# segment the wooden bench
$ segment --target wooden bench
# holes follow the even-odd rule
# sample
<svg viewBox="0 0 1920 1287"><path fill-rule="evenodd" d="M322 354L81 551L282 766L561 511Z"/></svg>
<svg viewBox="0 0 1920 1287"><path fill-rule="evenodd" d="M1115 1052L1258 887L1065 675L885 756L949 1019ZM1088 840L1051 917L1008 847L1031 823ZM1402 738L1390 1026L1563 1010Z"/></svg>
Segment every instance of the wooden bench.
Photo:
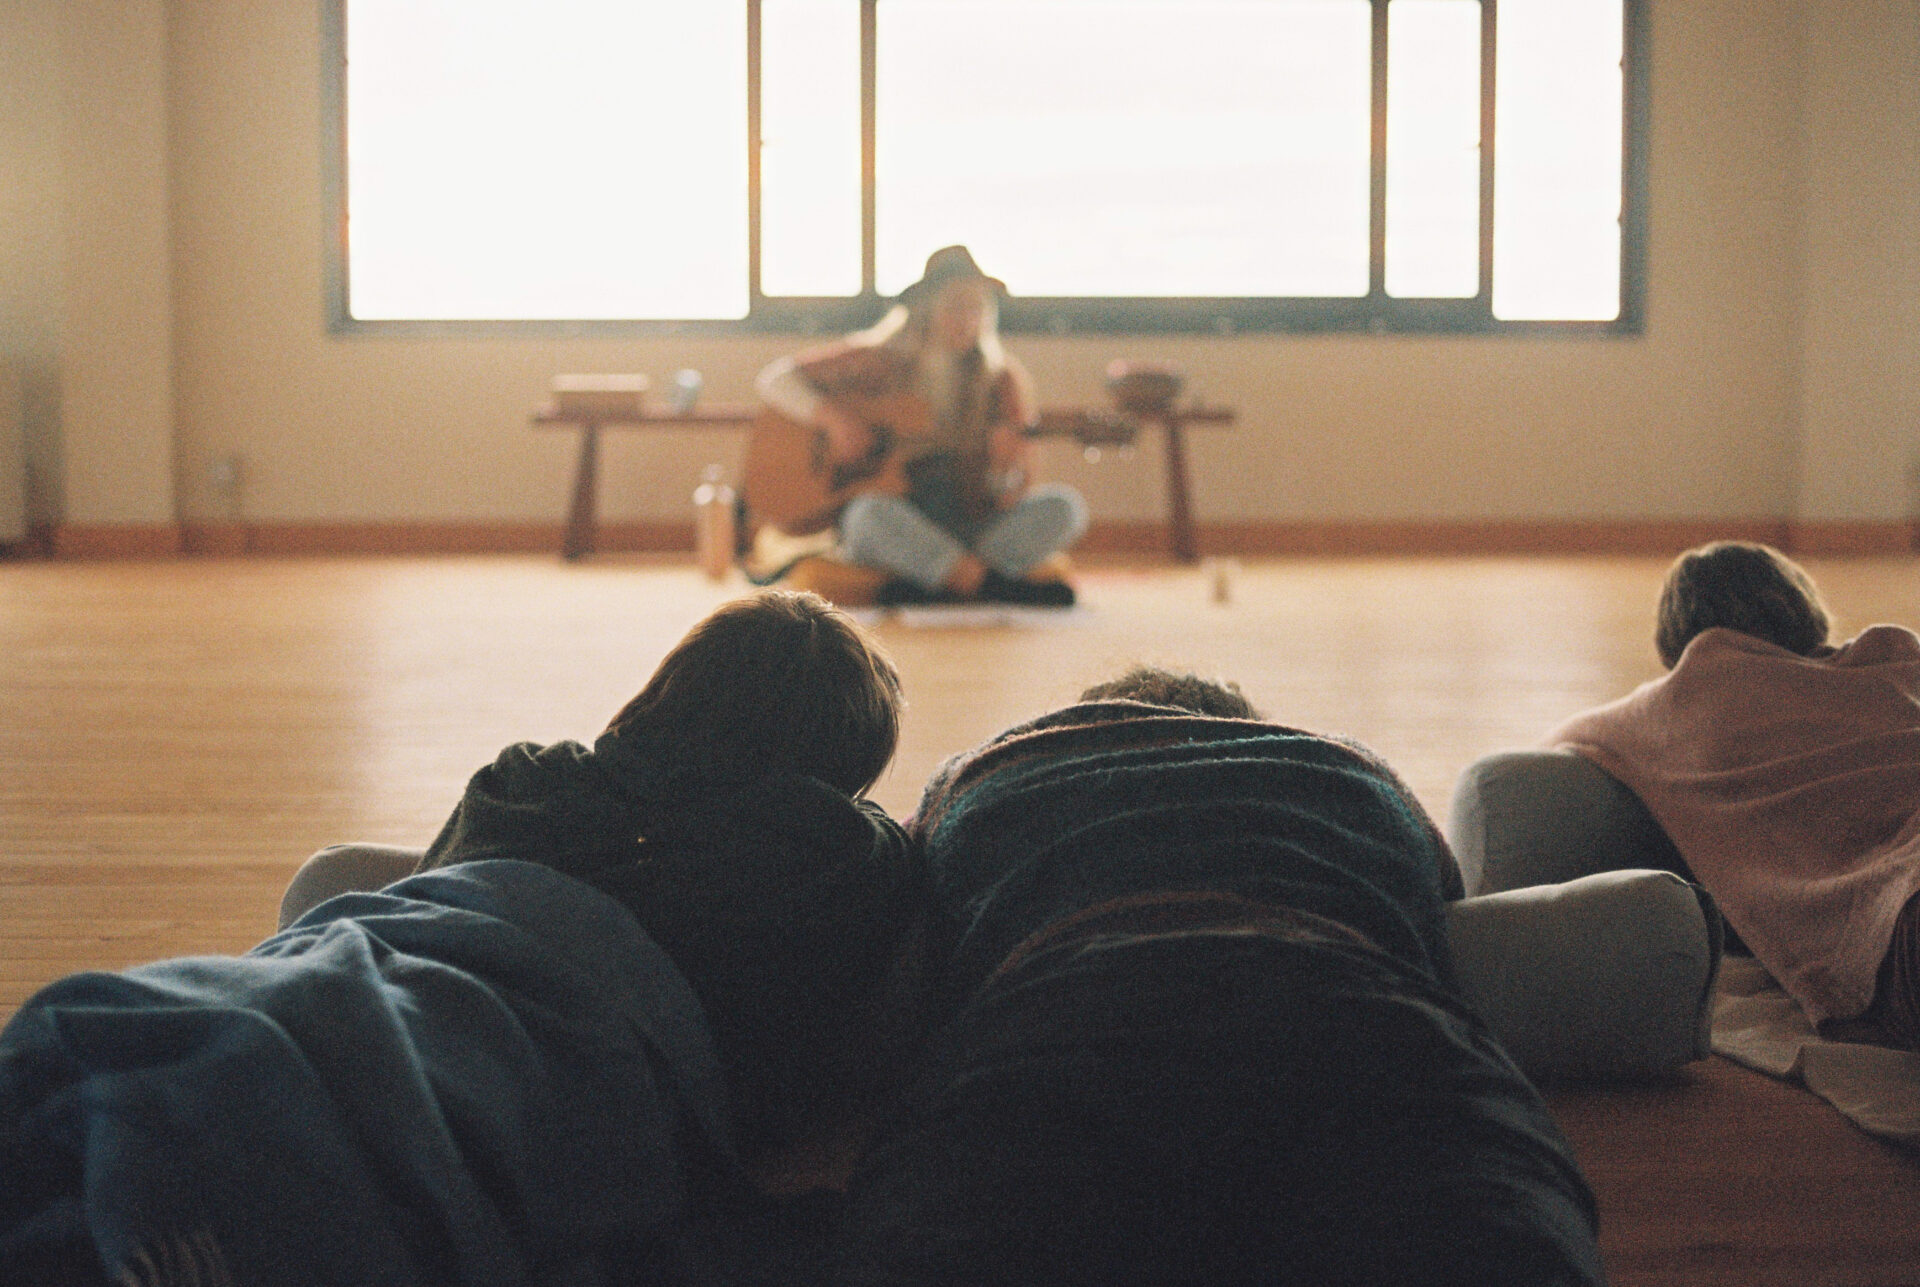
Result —
<svg viewBox="0 0 1920 1287"><path fill-rule="evenodd" d="M596 541L600 438L603 430L666 431L670 430L735 431L751 428L763 413L756 404L709 403L684 412L669 409L614 412L567 410L553 404L535 411L531 420L536 429L572 428L580 431L580 445L561 545L562 558L573 562L593 552ZM1163 436L1167 507L1166 525L1169 551L1177 561L1192 562L1198 558L1185 437L1187 427L1193 425L1224 426L1233 423L1236 413L1224 408L1188 407L1140 413L1134 419L1159 428ZM1083 408L1058 407L1043 409L1039 423L1062 422L1092 414Z"/></svg>

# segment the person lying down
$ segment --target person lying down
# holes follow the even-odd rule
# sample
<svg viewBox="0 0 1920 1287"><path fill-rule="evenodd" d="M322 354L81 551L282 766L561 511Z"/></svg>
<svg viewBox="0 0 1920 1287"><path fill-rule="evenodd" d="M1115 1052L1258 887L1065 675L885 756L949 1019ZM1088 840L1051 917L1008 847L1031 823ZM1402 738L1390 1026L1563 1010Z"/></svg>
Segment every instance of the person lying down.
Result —
<svg viewBox="0 0 1920 1287"><path fill-rule="evenodd" d="M773 591L724 607L693 630L593 747L512 748L480 775L418 872L382 889L328 898L244 956L191 958L58 980L31 998L0 1034L0 1281L260 1284L703 1282L735 1249L730 1231L766 1217L748 1169L862 1096L891 1061L879 995L922 894L918 858L886 815L858 798L892 758L900 689L893 666L846 617L812 595Z"/></svg>
<svg viewBox="0 0 1920 1287"><path fill-rule="evenodd" d="M1645 806L1752 953L1826 1035L1920 1050L1920 636L1900 625L1874 624L1843 644L1832 644L1829 612L1807 572L1770 546L1718 541L1686 552L1670 569L1659 600L1655 643L1667 673L1618 700L1575 716L1548 735L1547 745L1573 751L1624 784Z"/></svg>
<svg viewBox="0 0 1920 1287"><path fill-rule="evenodd" d="M1399 778L1362 746L1265 722L1235 687L1144 668L1087 691L1079 702L1012 728L948 762L929 785L909 830L926 848L933 908L924 957L933 1036L911 1082L853 1170L832 1255L835 1282L865 1287L1072 1284L1099 1287L1292 1283L1568 1287L1601 1283L1593 1200L1570 1150L1538 1096L1458 990L1444 907L1464 892L1448 845Z"/></svg>

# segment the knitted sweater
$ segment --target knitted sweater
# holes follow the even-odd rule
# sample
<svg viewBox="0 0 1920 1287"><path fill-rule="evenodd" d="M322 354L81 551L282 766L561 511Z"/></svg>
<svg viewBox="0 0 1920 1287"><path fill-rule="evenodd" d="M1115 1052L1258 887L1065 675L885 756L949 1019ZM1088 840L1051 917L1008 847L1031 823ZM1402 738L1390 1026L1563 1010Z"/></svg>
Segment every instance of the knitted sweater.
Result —
<svg viewBox="0 0 1920 1287"><path fill-rule="evenodd" d="M1451 853L1423 809L1383 762L1358 745L1260 722L1201 717L1128 701L1074 705L1015 728L946 764L932 779L909 829L926 846L937 916L934 956L948 962L938 988L950 1008L982 981L1027 935L1100 902L1147 893L1206 889L1302 910L1341 923L1444 987L1454 984L1442 905L1463 892Z"/></svg>

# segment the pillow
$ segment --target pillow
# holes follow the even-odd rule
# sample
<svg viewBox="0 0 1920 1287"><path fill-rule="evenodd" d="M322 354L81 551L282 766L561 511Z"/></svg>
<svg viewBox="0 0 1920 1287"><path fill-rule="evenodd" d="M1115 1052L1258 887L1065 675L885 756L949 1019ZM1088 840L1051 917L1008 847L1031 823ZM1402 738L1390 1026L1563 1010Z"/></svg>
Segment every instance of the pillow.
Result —
<svg viewBox="0 0 1920 1287"><path fill-rule="evenodd" d="M1520 1067L1533 1080L1645 1079L1709 1054L1710 999L1723 947L1719 915L1704 891L1667 871L1625 870L1469 898L1448 905L1449 930L1461 989Z"/></svg>
<svg viewBox="0 0 1920 1287"><path fill-rule="evenodd" d="M322 849L305 861L284 891L277 925L282 931L310 910L338 894L376 891L415 872L425 850L374 844L341 844Z"/></svg>
<svg viewBox="0 0 1920 1287"><path fill-rule="evenodd" d="M1639 869L1670 871L1691 879L1684 860L1643 804L1628 788L1580 755L1562 750L1506 751L1481 758L1468 767L1455 785L1447 832L1469 894L1492 893L1529 886L1562 882L1603 871Z"/></svg>

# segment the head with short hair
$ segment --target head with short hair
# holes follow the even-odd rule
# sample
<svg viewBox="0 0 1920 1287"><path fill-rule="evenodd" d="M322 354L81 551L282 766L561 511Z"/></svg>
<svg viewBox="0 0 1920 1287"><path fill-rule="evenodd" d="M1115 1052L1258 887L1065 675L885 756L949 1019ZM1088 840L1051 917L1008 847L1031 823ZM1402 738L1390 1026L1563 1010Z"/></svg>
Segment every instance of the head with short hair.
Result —
<svg viewBox="0 0 1920 1287"><path fill-rule="evenodd" d="M726 1075L736 1142L748 1154L793 1142L871 1084L888 1063L881 1051L893 1032L883 995L902 938L912 929L920 904L920 863L897 828L847 801L870 787L894 755L902 696L895 666L848 615L813 593L769 590L723 605L691 629L595 746L655 811L639 819L650 846L646 860L592 872L588 882L620 898L677 966L700 1000Z"/></svg>
<svg viewBox="0 0 1920 1287"><path fill-rule="evenodd" d="M1079 697L1082 702L1124 700L1177 709L1204 716L1257 720L1263 718L1234 681L1204 679L1193 673L1139 664L1118 677L1089 687Z"/></svg>
<svg viewBox="0 0 1920 1287"><path fill-rule="evenodd" d="M1770 642L1797 654L1809 655L1827 643L1831 626L1829 613L1808 573L1771 546L1743 541L1718 541L1685 552L1671 566L1659 599L1655 644L1664 667L1673 668L1692 639L1709 628L1727 628Z"/></svg>
<svg viewBox="0 0 1920 1287"><path fill-rule="evenodd" d="M870 789L892 758L898 740L901 697L899 674L885 654L848 615L811 592L767 590L726 604L697 624L660 664L644 688L610 722L604 736L612 745L633 749L639 757L669 755L683 774L725 784L776 773L797 773L818 778L852 796Z"/></svg>

